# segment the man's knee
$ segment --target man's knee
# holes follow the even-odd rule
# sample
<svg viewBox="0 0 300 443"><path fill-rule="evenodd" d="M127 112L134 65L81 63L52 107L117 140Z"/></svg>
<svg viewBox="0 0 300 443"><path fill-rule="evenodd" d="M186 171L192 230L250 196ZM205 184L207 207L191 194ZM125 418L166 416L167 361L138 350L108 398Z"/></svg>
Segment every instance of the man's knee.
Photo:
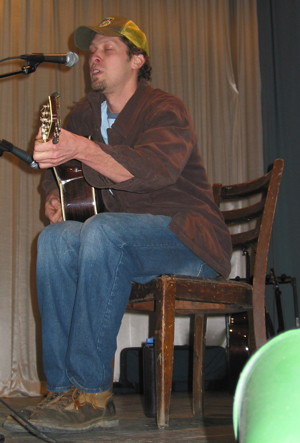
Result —
<svg viewBox="0 0 300 443"><path fill-rule="evenodd" d="M38 241L38 249L42 249L46 251L51 249L51 247L61 247L65 243L75 242L74 241L76 237L80 232L81 227L82 223L67 221L65 222L61 222L49 225L43 229L39 236Z"/></svg>
<svg viewBox="0 0 300 443"><path fill-rule="evenodd" d="M104 248L107 242L113 244L118 247L121 247L123 243L122 244L121 236L122 224L119 219L118 214L108 213L102 213L92 217L85 222L82 229L82 240L94 244L100 243Z"/></svg>

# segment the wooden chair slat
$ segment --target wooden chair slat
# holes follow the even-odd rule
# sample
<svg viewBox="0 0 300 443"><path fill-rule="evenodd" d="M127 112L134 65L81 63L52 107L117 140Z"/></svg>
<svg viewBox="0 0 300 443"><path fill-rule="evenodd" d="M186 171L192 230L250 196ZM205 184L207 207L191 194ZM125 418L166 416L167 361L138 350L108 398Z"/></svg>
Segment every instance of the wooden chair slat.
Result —
<svg viewBox="0 0 300 443"><path fill-rule="evenodd" d="M222 211L223 216L225 221L227 225L245 223L243 222L248 222L252 220L261 216L264 210L265 203L265 199L262 200L250 206L244 208L240 208L227 211Z"/></svg>

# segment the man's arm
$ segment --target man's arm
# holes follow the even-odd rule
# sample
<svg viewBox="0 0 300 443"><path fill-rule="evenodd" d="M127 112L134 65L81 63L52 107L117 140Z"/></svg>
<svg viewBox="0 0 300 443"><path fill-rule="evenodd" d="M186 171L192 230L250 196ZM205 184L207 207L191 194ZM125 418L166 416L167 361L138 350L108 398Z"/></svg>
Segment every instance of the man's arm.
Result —
<svg viewBox="0 0 300 443"><path fill-rule="evenodd" d="M70 160L75 159L85 164L103 175L116 183L119 183L130 179L134 176L119 163L101 149L101 147L92 141L84 137L72 133L61 128L59 139L59 143L55 144L50 141L43 143L40 129L35 142L33 157L41 169L51 168L59 165L65 163Z"/></svg>

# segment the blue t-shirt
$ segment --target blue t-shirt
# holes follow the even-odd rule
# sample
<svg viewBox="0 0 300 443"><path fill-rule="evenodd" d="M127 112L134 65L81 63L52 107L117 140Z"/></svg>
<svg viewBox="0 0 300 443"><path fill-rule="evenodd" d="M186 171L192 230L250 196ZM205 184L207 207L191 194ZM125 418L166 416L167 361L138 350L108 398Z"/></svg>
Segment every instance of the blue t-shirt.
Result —
<svg viewBox="0 0 300 443"><path fill-rule="evenodd" d="M107 129L112 127L112 126L116 119L118 115L117 113L110 113L108 110L107 103L105 100L101 105L101 115L102 119L101 126L101 133L104 140L107 145L108 143Z"/></svg>

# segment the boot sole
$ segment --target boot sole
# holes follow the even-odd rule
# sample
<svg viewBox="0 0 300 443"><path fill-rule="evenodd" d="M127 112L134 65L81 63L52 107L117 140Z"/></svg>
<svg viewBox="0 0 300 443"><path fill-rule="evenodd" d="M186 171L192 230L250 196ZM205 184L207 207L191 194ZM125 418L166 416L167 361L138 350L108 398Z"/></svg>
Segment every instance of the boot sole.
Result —
<svg viewBox="0 0 300 443"><path fill-rule="evenodd" d="M9 416L8 416L4 423L2 425L3 428L9 431L16 432L28 432L25 428L14 419L12 415L11 415ZM32 406L30 406L23 411L23 410L17 412L22 416L23 415L26 420L29 420L31 415L36 411L36 407ZM16 416L18 420L22 421L24 424L24 426L27 426L26 423L17 416Z"/></svg>
<svg viewBox="0 0 300 443"><path fill-rule="evenodd" d="M54 433L82 433L92 431L101 428L111 428L119 426L119 419L115 419L113 420L103 420L99 422L90 423L84 426L80 426L76 427L72 426L63 426L65 427L44 423L36 423L32 422L33 425L38 429L43 432Z"/></svg>
<svg viewBox="0 0 300 443"><path fill-rule="evenodd" d="M4 422L2 426L5 430L7 430L11 432L26 433L28 433L28 430L24 427L16 422L15 423L9 422ZM24 422L24 426L29 426L25 424Z"/></svg>

